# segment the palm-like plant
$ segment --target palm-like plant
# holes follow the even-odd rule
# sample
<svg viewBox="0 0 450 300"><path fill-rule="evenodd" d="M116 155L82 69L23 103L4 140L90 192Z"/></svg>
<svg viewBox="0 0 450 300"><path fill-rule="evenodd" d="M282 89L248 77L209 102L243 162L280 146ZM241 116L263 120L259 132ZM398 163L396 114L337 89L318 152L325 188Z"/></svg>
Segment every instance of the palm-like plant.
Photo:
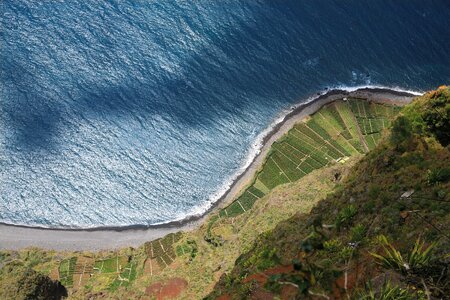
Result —
<svg viewBox="0 0 450 300"><path fill-rule="evenodd" d="M374 291L371 285L367 285L366 291L358 295L358 299L365 300L408 300L417 299L417 297L409 292L408 290L400 288L399 286L395 286L391 285L390 281L386 281L382 286L379 291Z"/></svg>
<svg viewBox="0 0 450 300"><path fill-rule="evenodd" d="M412 269L416 269L425 266L429 264L433 257L432 252L437 243L433 243L427 247L425 247L425 242L421 241L420 242L420 238L416 240L415 244L411 252L407 255L406 260L402 255L387 239L383 234L377 238L384 250L384 254L370 253L370 254L377 259L379 264L386 268L399 270L404 273L408 272Z"/></svg>

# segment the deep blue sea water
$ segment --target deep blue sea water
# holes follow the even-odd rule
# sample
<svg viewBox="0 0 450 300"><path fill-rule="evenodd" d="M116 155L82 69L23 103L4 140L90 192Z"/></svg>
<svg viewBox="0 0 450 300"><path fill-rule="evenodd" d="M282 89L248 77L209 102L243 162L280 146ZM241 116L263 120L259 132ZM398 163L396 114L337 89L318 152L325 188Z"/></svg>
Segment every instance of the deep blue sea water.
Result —
<svg viewBox="0 0 450 300"><path fill-rule="evenodd" d="M83 0L59 1L2 0L0 4L0 222L57 227L83 227L162 223L202 212L221 194L229 181L238 173L253 154L258 137L285 109L328 87L368 85L377 85L414 90L427 90L450 81L450 1L336 1L309 0L275 1L92 1Z"/></svg>

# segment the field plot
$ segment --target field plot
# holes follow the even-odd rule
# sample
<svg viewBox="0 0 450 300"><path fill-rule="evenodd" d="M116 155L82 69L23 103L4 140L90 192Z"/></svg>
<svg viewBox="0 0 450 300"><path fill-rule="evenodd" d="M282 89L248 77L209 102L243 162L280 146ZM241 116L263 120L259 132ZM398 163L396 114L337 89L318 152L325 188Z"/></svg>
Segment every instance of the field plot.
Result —
<svg viewBox="0 0 450 300"><path fill-rule="evenodd" d="M261 170L256 175L253 184L248 188L230 205L219 212L219 218L234 217L250 210L254 203L274 188L279 185L296 181L312 171L338 161L345 162L347 157L365 153L374 148L382 137L381 132L390 126L392 120L401 108L390 105L372 102L362 99L352 98L346 101L340 100L324 106L306 121L298 123L284 136L272 145L271 149Z"/></svg>
<svg viewBox="0 0 450 300"><path fill-rule="evenodd" d="M145 244L147 256L151 261L156 261L160 269L163 269L171 264L176 258L176 254L174 248L174 244L181 239L182 235L181 231L176 233L172 233L162 238L149 242Z"/></svg>
<svg viewBox="0 0 450 300"><path fill-rule="evenodd" d="M126 264L121 270L121 271L111 284L110 283L109 289L111 290L115 290L121 286L128 286L131 282L135 280L137 274L136 267L136 263L131 261Z"/></svg>
<svg viewBox="0 0 450 300"><path fill-rule="evenodd" d="M60 282L65 286L68 287L72 287L73 285L73 275L74 273L77 260L77 257L71 257L73 258L66 259L61 261L59 266L58 269Z"/></svg>
<svg viewBox="0 0 450 300"><path fill-rule="evenodd" d="M391 121L400 110L401 108L395 106L371 102L355 99L349 99L347 102L357 122L360 131L363 136L362 142L366 145L369 150L371 150L376 147L381 136L382 131L391 125Z"/></svg>
<svg viewBox="0 0 450 300"><path fill-rule="evenodd" d="M121 286L126 286L130 284L136 277L137 272L136 271L137 263L131 260L131 257L122 255L122 256L117 255L112 257L104 259L96 260L93 266L92 271L92 275L98 278L102 278L102 281L106 283L109 290L115 290Z"/></svg>
<svg viewBox="0 0 450 300"><path fill-rule="evenodd" d="M74 269L73 278L73 287L75 288L79 288L85 285L91 276L94 272L94 265L95 261L94 258L82 256L78 258Z"/></svg>
<svg viewBox="0 0 450 300"><path fill-rule="evenodd" d="M98 274L119 273L122 268L122 267L126 265L128 261L128 257L124 256L116 256L109 258L95 261L93 271Z"/></svg>

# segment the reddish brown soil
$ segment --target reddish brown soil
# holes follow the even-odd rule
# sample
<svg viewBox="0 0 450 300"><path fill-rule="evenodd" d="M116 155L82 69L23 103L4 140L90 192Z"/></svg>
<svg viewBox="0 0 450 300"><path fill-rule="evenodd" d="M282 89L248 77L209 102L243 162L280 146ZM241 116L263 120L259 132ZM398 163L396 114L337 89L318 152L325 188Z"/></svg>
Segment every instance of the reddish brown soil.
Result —
<svg viewBox="0 0 450 300"><path fill-rule="evenodd" d="M157 282L149 286L146 290L146 294L152 297L156 297L157 300L169 299L173 299L178 297L186 288L188 284L187 281L181 278L173 278L166 281L161 282Z"/></svg>
<svg viewBox="0 0 450 300"><path fill-rule="evenodd" d="M49 277L53 280L59 280L59 275L58 268L56 267L53 269L52 269L49 275Z"/></svg>
<svg viewBox="0 0 450 300"><path fill-rule="evenodd" d="M261 273L256 273L251 275L247 277L243 280L243 283L247 283L253 281L253 280L257 281L260 285L264 285L266 282L269 276L279 274L289 273L293 271L294 270L293 265L288 265L286 266L279 266L272 268L268 269Z"/></svg>
<svg viewBox="0 0 450 300"><path fill-rule="evenodd" d="M281 299L284 300L296 299L296 297L298 293L298 288L294 287L296 286L288 285L284 285L281 291Z"/></svg>
<svg viewBox="0 0 450 300"><path fill-rule="evenodd" d="M160 272L160 267L156 259L147 259L144 266L144 272L153 276L159 274Z"/></svg>
<svg viewBox="0 0 450 300"><path fill-rule="evenodd" d="M251 299L258 300L272 300L274 299L274 295L271 293L267 291L261 289L257 289L259 290L254 291L251 296Z"/></svg>
<svg viewBox="0 0 450 300"><path fill-rule="evenodd" d="M293 271L294 270L293 265L289 265L285 266L280 266L268 269L265 271L263 272L267 275L274 275L278 274L289 273Z"/></svg>
<svg viewBox="0 0 450 300"><path fill-rule="evenodd" d="M244 284L252 281L257 281L260 285L264 285L265 284L267 280L267 276L263 273L256 273L249 276L248 276L242 281Z"/></svg>

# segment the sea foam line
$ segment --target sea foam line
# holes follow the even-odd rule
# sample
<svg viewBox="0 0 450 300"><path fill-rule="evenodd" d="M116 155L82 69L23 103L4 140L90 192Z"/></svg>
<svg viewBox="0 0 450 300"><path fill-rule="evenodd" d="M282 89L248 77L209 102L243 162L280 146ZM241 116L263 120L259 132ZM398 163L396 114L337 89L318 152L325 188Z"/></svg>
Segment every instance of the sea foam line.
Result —
<svg viewBox="0 0 450 300"><path fill-rule="evenodd" d="M312 96L308 97L304 100L292 105L288 109L284 109L275 117L273 122L260 133L255 139L255 141L247 151L247 155L244 161L236 171L235 173L225 180L223 185L215 192L210 195L207 201L199 206L192 208L189 212L176 215L173 219L165 221L148 224L136 224L118 225L113 227L125 227L138 225L151 226L159 226L175 222L179 222L193 218L198 218L202 216L226 194L234 184L238 177L242 175L253 162L261 151L264 145L263 142L266 136L271 133L275 126L284 121L288 114L301 105L306 105L323 95L334 90L341 90L351 92L361 89L367 88L374 89L384 89L399 92L404 92L419 96L425 92L404 89L400 87L392 87L376 85L345 86L340 85L327 87ZM70 226L56 229L93 229L98 228L94 225L85 227ZM51 229L55 227L41 224L35 227ZM24 224L16 223L10 225L30 227L30 224Z"/></svg>
<svg viewBox="0 0 450 300"><path fill-rule="evenodd" d="M284 121L288 114L301 105L306 105L323 95L334 90L341 90L349 92L353 92L357 90L366 88L373 89L384 89L399 92L404 92L419 96L423 94L423 91L408 90L397 86L393 87L377 85L364 85L352 86L337 85L328 87L298 103L293 105L288 109L284 109L275 117L274 121L257 136L254 143L252 145L247 151L246 157L244 161L236 171L236 172L224 181L224 183L217 191L210 195L205 203L190 210L191 212L176 216L176 218L170 221L166 221L150 224L153 225L162 225L167 223L180 221L194 217L201 217L206 212L229 191L239 176L241 176L253 162L261 151L264 145L263 142L266 136L280 123Z"/></svg>

